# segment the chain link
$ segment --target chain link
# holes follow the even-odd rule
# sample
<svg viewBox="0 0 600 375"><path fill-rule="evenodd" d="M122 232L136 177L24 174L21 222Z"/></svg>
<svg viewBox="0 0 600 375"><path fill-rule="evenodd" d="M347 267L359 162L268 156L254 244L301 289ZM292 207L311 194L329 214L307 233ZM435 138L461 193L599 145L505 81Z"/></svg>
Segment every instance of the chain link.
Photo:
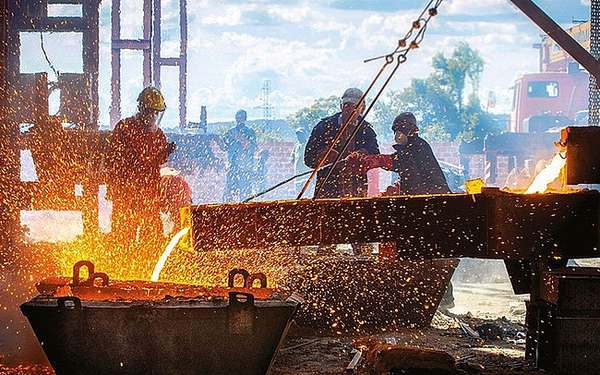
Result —
<svg viewBox="0 0 600 375"><path fill-rule="evenodd" d="M363 115L351 134L345 142L341 150L330 167L326 176L320 184L317 184L315 191L315 197L317 197L331 175L334 169L347 149L350 143L355 138L362 126L366 118L397 71L401 64L407 62L407 56L411 50L419 48L428 27L430 20L438 14L438 8L443 0L430 0L424 8L416 20L412 22L411 27L403 39L400 39L395 50L389 54L366 60L365 62L373 61L379 59L385 59L384 63L361 98L360 102L365 102L366 97L380 78L387 67L392 64L396 55L396 64L391 73L390 73ZM340 140L340 136L355 120L359 115L357 106L351 115L341 127L335 139L328 148L325 154L319 162L306 182L297 198L301 199L317 172L322 166L327 159L330 153ZM413 39L412 37L416 30L418 30Z"/></svg>
<svg viewBox="0 0 600 375"><path fill-rule="evenodd" d="M590 36L591 44L591 53L596 59L600 58L600 43L598 42L600 39L600 0L591 0L591 32ZM594 126L598 126L600 123L600 90L597 85L597 82L594 75L590 74L589 106L589 125Z"/></svg>

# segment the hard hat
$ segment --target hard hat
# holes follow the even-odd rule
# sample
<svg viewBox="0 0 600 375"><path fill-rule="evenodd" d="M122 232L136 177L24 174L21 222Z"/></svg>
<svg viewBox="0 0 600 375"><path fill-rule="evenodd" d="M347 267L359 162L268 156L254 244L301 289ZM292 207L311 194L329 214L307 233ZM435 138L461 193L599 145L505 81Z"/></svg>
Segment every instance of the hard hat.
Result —
<svg viewBox="0 0 600 375"><path fill-rule="evenodd" d="M142 109L142 108L149 109L159 112L165 111L166 107L165 100L160 90L155 87L150 86L143 89L139 95L137 99L139 108Z"/></svg>
<svg viewBox="0 0 600 375"><path fill-rule="evenodd" d="M345 104L350 103L355 105L359 103L360 99L363 97L363 93L360 89L356 88L349 88L343 93L342 98L342 104Z"/></svg>
<svg viewBox="0 0 600 375"><path fill-rule="evenodd" d="M400 131L406 133L411 133L418 132L419 130L417 125L417 121L413 113L409 112L403 112L395 118L392 127L392 131Z"/></svg>

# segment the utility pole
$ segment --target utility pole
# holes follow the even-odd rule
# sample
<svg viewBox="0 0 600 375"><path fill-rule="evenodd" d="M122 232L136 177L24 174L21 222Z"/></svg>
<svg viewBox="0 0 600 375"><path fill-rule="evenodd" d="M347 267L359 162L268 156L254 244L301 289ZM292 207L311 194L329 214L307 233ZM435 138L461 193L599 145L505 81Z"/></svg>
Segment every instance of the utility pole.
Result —
<svg viewBox="0 0 600 375"><path fill-rule="evenodd" d="M265 128L268 128L269 124L272 119L272 107L270 102L271 86L271 80L265 80L263 85L262 92L262 100L263 114L264 124Z"/></svg>

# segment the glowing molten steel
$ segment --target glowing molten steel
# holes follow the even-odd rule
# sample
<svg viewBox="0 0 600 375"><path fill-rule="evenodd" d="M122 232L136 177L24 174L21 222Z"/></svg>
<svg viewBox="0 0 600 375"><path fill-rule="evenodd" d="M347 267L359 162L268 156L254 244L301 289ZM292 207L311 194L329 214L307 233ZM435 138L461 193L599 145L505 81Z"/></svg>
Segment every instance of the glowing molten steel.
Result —
<svg viewBox="0 0 600 375"><path fill-rule="evenodd" d="M168 244L160 258L157 263L155 267L151 277L151 281L155 282L159 280L160 274L168 258L175 248L179 242L182 237L186 235L190 228L186 227L181 230L176 234L173 237Z"/></svg>
<svg viewBox="0 0 600 375"><path fill-rule="evenodd" d="M545 193L547 190L549 185L560 176L560 173L566 163L566 159L558 152L554 157L550 164L547 166L537 175L532 183L527 190L525 194Z"/></svg>

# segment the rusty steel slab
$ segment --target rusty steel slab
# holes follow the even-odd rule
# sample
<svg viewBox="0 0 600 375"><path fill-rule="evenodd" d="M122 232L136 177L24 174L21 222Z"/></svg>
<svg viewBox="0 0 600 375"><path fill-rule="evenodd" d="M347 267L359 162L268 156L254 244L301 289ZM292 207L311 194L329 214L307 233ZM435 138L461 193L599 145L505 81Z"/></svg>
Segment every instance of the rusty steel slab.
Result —
<svg viewBox="0 0 600 375"><path fill-rule="evenodd" d="M290 245L301 246L366 242L380 242L395 241L398 245L398 257L406 259L426 259L468 257L498 259L531 259L543 256L598 257L598 225L600 209L600 194L596 191L583 191L574 193L523 195L490 189L481 194L471 195L462 194L288 201L194 206L182 210L183 222L191 226L190 243L198 251L203 251L244 248L259 248L277 245Z"/></svg>

